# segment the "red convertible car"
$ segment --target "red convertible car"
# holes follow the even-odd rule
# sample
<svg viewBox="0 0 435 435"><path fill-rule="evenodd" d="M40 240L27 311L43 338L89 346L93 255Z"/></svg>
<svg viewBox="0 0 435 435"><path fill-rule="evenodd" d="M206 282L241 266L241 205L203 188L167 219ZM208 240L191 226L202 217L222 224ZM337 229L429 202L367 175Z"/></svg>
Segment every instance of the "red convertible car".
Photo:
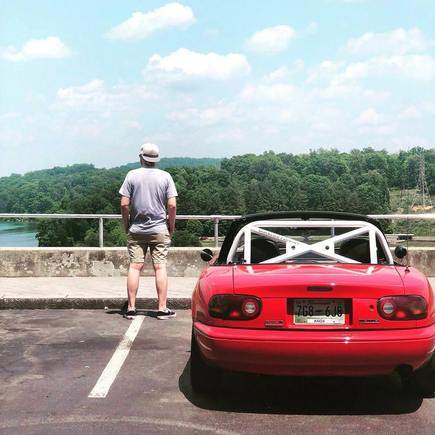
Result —
<svg viewBox="0 0 435 435"><path fill-rule="evenodd" d="M406 384L427 395L434 391L435 306L434 293L427 278L414 268L399 264L394 261L379 222L364 215L326 212L282 212L276 213L248 215L232 223L218 257L212 260L212 251L205 249L200 256L211 264L201 275L194 290L192 300L191 384L195 391L205 392L219 389L225 370L289 376L359 376L399 374ZM397 259L406 256L406 248L399 246L395 252Z"/></svg>

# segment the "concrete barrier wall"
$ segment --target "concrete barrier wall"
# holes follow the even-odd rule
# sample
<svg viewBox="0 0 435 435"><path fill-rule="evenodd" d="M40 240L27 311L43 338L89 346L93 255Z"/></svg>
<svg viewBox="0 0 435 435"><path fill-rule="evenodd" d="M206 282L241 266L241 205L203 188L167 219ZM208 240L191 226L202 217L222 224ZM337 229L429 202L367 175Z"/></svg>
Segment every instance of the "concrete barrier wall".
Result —
<svg viewBox="0 0 435 435"><path fill-rule="evenodd" d="M435 248L422 248L408 248L408 257L405 257L410 265L417 268L427 276L435 276ZM399 261L403 263L403 259Z"/></svg>
<svg viewBox="0 0 435 435"><path fill-rule="evenodd" d="M128 256L125 248L0 248L0 277L86 277L93 276L98 277L125 276L128 269ZM168 257L168 272L170 276L189 277L196 277L206 265L200 258L199 253L202 248L171 248ZM435 248L410 248L408 258L410 264L420 270L428 276L435 276ZM153 275L150 260L148 256L143 275Z"/></svg>
<svg viewBox="0 0 435 435"><path fill-rule="evenodd" d="M93 276L97 277L126 276L129 262L126 248L0 248L0 277L88 277ZM200 248L171 248L168 257L168 272L170 276L191 277L196 277L207 264L200 259ZM143 275L153 275L152 266L148 255L146 261Z"/></svg>

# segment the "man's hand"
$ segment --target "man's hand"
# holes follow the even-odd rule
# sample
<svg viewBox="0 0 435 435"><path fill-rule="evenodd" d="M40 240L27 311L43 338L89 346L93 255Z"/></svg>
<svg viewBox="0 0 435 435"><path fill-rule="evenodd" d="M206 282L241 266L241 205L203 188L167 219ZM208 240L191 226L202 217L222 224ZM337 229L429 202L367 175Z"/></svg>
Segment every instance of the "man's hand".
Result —
<svg viewBox="0 0 435 435"><path fill-rule="evenodd" d="M129 212L130 198L128 197L122 196L120 206L121 204L121 211L122 219L124 227L126 233L128 233L130 224L129 219Z"/></svg>

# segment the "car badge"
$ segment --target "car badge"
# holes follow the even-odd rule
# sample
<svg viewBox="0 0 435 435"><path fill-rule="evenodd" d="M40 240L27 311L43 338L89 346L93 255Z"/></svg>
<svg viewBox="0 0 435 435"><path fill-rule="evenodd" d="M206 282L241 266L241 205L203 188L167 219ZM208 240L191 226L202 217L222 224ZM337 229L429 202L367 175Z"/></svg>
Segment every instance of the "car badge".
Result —
<svg viewBox="0 0 435 435"><path fill-rule="evenodd" d="M266 320L265 323L265 327L268 328L280 328L284 327L284 321L282 320Z"/></svg>

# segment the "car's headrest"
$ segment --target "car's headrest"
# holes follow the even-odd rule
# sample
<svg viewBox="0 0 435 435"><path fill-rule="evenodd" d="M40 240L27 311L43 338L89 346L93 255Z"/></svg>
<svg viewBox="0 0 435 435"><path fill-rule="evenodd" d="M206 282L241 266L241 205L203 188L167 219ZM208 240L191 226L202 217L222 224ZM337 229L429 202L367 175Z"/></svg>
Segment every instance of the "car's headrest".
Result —
<svg viewBox="0 0 435 435"><path fill-rule="evenodd" d="M251 242L251 263L259 263L271 258L278 256L280 253L278 248L273 241L265 239L253 239Z"/></svg>
<svg viewBox="0 0 435 435"><path fill-rule="evenodd" d="M370 263L370 245L368 240L364 239L349 239L351 240L344 241L340 248L340 255L350 258L354 260L365 264Z"/></svg>

